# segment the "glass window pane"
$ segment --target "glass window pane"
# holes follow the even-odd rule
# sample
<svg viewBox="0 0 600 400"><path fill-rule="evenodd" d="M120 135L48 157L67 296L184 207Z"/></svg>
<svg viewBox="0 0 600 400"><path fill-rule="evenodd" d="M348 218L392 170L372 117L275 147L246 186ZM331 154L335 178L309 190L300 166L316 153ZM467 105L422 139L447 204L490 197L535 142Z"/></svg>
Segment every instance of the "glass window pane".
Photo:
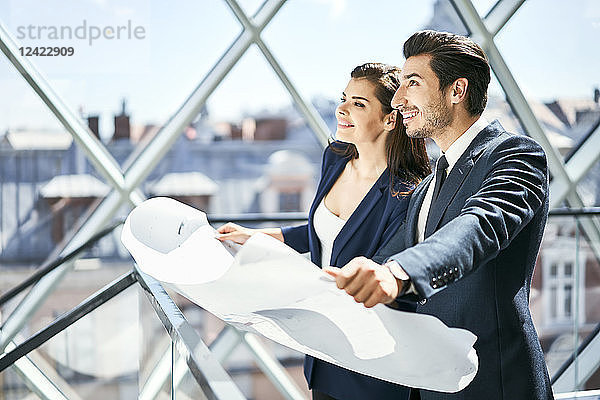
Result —
<svg viewBox="0 0 600 400"><path fill-rule="evenodd" d="M571 277L572 275L572 270L573 264L569 262L566 262L564 266L564 273L565 277Z"/></svg>
<svg viewBox="0 0 600 400"><path fill-rule="evenodd" d="M562 264L562 275L554 278L553 284L546 282L542 291L542 296L531 297L530 306L551 377L571 355L577 344L582 342L593 331L600 320L599 301L600 265L590 242L582 232L573 232L572 236L567 234L571 229L565 229L565 234L561 236L548 235L544 237L539 256L541 260L550 258L558 262L546 266L552 270L558 264ZM574 217L555 217L551 216L547 223L550 230L559 227L579 227ZM600 371L582 371L580 364L579 373L591 374L581 389L600 389ZM542 268L536 268L534 274L532 295L536 290L538 276L545 273ZM547 308L538 306L540 297L548 299ZM573 260L579 262L578 281L574 280L576 264ZM550 270L547 276L551 276Z"/></svg>
<svg viewBox="0 0 600 400"><path fill-rule="evenodd" d="M84 122L90 125L120 163L124 164L130 154L138 144L143 145L177 110L240 32L241 27L224 2L183 2L176 7L160 1L130 0L125 3L113 0L72 3L64 0L53 0L46 2L43 11L35 0L18 1L12 0L0 4L0 19L21 46L71 47L75 50L73 56L39 57L27 57L46 78L51 87ZM28 128L42 113L38 108L28 112L20 107L9 119ZM3 95L0 105L11 101ZM1 119L0 132L6 130Z"/></svg>
<svg viewBox="0 0 600 400"><path fill-rule="evenodd" d="M136 289L139 296L139 317L140 340L136 347L138 350L139 375L138 373L138 389L137 398L154 398L164 400L171 399L172 365L172 349L170 336L168 334L150 302L145 291L137 285Z"/></svg>
<svg viewBox="0 0 600 400"><path fill-rule="evenodd" d="M41 398L30 389L22 378L13 368L9 368L0 374L0 393L2 393L3 399L10 400L32 399L37 399Z"/></svg>
<svg viewBox="0 0 600 400"><path fill-rule="evenodd" d="M555 318L558 316L556 302L557 304L557 288L555 287L551 287L549 297L550 295L550 316L551 318Z"/></svg>
<svg viewBox="0 0 600 400"><path fill-rule="evenodd" d="M128 399L137 397L138 366L137 343L139 338L137 296L136 288L129 288L82 318L29 354L32 360L68 398L95 399Z"/></svg>
<svg viewBox="0 0 600 400"><path fill-rule="evenodd" d="M294 192L288 193L284 192L280 192L279 197L279 207L282 212L296 212L301 211L300 204L300 192Z"/></svg>
<svg viewBox="0 0 600 400"><path fill-rule="evenodd" d="M600 117L600 93L595 70L600 61L597 52L589 51L587 44L590 38L598 36L600 12L600 3L593 1L580 0L574 4L557 1L532 0L524 3L496 38L496 43L505 60L552 145L567 159L571 156L581 142L591 134ZM599 204L598 178L600 174L600 165L596 162L576 187L586 207ZM572 76L570 64L578 64L576 76ZM519 44L523 37L528 37L527 45ZM571 75L572 79L561 79L557 77ZM549 85L547 79L551 78L556 84ZM556 60L569 60L560 63ZM561 26L560 30L555 29L556 26Z"/></svg>
<svg viewBox="0 0 600 400"><path fill-rule="evenodd" d="M564 290L565 294L564 295L564 316L568 318L569 317L571 317L572 313L572 289L571 285L565 285Z"/></svg>

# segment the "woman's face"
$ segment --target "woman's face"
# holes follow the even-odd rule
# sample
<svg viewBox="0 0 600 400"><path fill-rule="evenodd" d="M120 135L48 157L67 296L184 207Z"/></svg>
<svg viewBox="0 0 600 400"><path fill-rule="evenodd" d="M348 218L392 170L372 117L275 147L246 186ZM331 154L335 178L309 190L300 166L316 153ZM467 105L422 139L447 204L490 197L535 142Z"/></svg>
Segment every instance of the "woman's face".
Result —
<svg viewBox="0 0 600 400"><path fill-rule="evenodd" d="M389 114L384 115L381 104L375 95L374 85L365 79L359 78L358 79L352 78L342 94L341 101L336 110L337 128L336 135L336 139L345 142L352 143L356 145L362 143L372 143L385 138L385 134L394 127L393 120L395 116L395 110Z"/></svg>

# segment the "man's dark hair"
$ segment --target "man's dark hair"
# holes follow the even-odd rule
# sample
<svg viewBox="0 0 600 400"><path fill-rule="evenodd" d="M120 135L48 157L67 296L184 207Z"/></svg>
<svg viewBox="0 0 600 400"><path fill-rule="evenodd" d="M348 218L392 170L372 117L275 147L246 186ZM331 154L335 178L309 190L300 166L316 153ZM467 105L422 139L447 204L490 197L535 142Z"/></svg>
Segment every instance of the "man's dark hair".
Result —
<svg viewBox="0 0 600 400"><path fill-rule="evenodd" d="M414 33L404 44L404 59L422 54L431 56L430 66L438 78L440 85L440 90L445 91L457 78L466 78L468 82L466 104L467 111L472 115L481 115L487 103L487 90L490 80L490 69L487 57L479 45L467 37L445 32L439 32L431 30L425 30Z"/></svg>

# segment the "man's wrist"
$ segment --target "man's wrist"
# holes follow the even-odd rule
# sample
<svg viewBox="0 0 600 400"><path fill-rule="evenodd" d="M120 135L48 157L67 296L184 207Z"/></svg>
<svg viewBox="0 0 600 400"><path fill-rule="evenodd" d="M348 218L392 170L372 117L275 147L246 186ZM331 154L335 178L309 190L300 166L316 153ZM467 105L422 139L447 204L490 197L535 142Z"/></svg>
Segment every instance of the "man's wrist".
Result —
<svg viewBox="0 0 600 400"><path fill-rule="evenodd" d="M394 260L390 260L383 264L388 269L400 284L398 293L397 297L403 296L409 290L411 286L411 282L410 277L399 264L399 263Z"/></svg>

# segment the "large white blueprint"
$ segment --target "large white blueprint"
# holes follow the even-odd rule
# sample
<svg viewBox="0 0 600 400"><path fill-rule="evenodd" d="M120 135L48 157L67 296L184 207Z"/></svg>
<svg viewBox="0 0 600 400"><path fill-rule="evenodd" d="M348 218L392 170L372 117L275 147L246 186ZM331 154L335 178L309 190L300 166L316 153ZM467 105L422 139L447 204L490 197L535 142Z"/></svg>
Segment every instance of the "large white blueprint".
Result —
<svg viewBox="0 0 600 400"><path fill-rule="evenodd" d="M167 284L192 301L237 328L257 333L288 347L354 371L398 384L445 392L456 392L467 386L477 373L478 361L473 345L477 337L467 330L448 327L435 317L393 310L383 305L368 309L338 288L331 278L306 258L272 237L260 234L252 236L234 255L213 237L215 233L202 212L169 198L155 198L146 201L131 212L123 227L122 240L142 271Z"/></svg>

